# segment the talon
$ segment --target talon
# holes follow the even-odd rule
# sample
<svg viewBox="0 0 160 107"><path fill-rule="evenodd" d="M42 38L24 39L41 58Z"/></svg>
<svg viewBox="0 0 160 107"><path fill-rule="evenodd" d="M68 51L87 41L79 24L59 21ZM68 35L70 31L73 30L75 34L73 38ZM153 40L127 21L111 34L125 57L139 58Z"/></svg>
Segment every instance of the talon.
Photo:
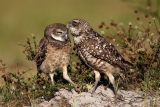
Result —
<svg viewBox="0 0 160 107"><path fill-rule="evenodd" d="M124 101L125 100L124 96L123 96L120 94L116 94L115 97L116 102L119 101Z"/></svg>
<svg viewBox="0 0 160 107"><path fill-rule="evenodd" d="M80 91L82 88L82 86L80 85L76 85L75 87L75 91L80 92Z"/></svg>

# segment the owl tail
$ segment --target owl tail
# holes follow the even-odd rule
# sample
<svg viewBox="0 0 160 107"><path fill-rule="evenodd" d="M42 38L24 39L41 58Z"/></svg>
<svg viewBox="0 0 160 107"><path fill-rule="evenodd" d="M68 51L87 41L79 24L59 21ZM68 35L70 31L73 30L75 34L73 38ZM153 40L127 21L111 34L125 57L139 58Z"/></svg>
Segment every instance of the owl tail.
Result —
<svg viewBox="0 0 160 107"><path fill-rule="evenodd" d="M123 59L122 62L122 69L126 70L124 71L131 69L135 68L133 67L135 66L131 63Z"/></svg>

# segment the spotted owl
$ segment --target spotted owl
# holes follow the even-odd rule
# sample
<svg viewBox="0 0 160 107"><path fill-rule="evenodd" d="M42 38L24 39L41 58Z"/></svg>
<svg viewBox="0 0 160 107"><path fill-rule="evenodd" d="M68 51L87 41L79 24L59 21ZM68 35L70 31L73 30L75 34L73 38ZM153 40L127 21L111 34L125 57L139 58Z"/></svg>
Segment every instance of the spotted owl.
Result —
<svg viewBox="0 0 160 107"><path fill-rule="evenodd" d="M54 23L47 26L44 31L44 37L40 40L37 54L35 57L35 59L37 67L38 72L50 73L49 74L52 82L54 85L54 73L58 71L62 71L63 73L63 78L67 80L69 82L75 86L77 85L70 79L70 78L67 73L67 67L69 63L71 55L71 53L72 49L70 40L68 36L68 31L66 27L66 25L58 23Z"/></svg>
<svg viewBox="0 0 160 107"><path fill-rule="evenodd" d="M114 76L111 74L115 72L118 73L122 70L124 70L125 71L131 69L133 65L129 62L124 59L118 52L116 48L112 45L113 44L101 36L95 31L93 29L89 24L89 23L82 19L72 19L67 25L67 27L70 31L73 36L74 42L74 43L78 49L81 58L82 58L86 65L87 65L91 68L92 68L95 74L95 82L94 86L92 90L92 93L94 93L97 87L97 85L100 80L100 74L101 72L108 76L109 78L109 80L113 86L114 90L113 91L115 95L117 94Z"/></svg>

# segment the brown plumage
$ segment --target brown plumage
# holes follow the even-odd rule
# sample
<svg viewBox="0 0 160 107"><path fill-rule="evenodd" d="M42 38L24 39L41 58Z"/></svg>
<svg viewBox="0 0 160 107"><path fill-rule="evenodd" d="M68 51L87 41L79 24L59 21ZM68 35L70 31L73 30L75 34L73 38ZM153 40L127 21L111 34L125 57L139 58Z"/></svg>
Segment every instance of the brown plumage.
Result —
<svg viewBox="0 0 160 107"><path fill-rule="evenodd" d="M35 55L35 59L37 66L38 73L39 72L49 73L51 78L52 83L54 83L54 72L61 71L63 72L63 75L64 79L65 79L71 83L76 87L76 85L69 77L67 73L67 67L69 63L71 55L71 51L72 51L70 39L68 37L68 33L67 29L65 25L59 23L55 23L47 26L44 32L44 37L40 40L39 45L38 52L36 56Z"/></svg>
<svg viewBox="0 0 160 107"><path fill-rule="evenodd" d="M76 46L77 46L81 57L87 65L93 69L95 73L95 77L96 81L92 91L92 93L94 93L96 89L97 85L100 80L100 72L101 72L105 73L108 77L114 88L114 92L116 96L116 89L115 80L112 74L114 72L119 73L121 69L125 71L130 69L133 65L129 62L124 59L118 52L116 48L107 40L101 36L95 31L93 29L89 24L89 23L82 19L72 19L67 25L67 29L68 27L70 31L74 38L74 42Z"/></svg>

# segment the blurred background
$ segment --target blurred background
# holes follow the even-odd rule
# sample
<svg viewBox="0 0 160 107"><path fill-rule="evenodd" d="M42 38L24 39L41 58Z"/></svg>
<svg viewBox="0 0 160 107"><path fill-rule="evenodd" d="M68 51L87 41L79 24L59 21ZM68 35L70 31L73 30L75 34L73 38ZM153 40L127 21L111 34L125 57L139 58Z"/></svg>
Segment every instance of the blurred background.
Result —
<svg viewBox="0 0 160 107"><path fill-rule="evenodd" d="M128 2L126 2L130 0L73 0L40 0L16 0L12 1L6 0L0 0L0 57L6 65L8 71L16 71L16 66L18 62L21 70L31 68L29 67L35 68L29 73L33 75L36 73L36 68L35 63L27 60L22 52L24 47L18 46L18 42L25 44L26 42L26 38L33 33L36 37L37 43L43 37L43 33L46 26L52 23L56 23L57 22L65 24L69 21L75 18L80 18L84 19L89 22L92 27L98 32L100 32L99 25L102 21L109 24L110 22L110 18L114 19L118 23L122 22L126 25L128 25L128 22L136 22L136 16L133 10L139 9L143 12L147 7L147 5L152 5L153 12L157 5L157 1L160 1L160 0L146 0L131 0Z"/></svg>

